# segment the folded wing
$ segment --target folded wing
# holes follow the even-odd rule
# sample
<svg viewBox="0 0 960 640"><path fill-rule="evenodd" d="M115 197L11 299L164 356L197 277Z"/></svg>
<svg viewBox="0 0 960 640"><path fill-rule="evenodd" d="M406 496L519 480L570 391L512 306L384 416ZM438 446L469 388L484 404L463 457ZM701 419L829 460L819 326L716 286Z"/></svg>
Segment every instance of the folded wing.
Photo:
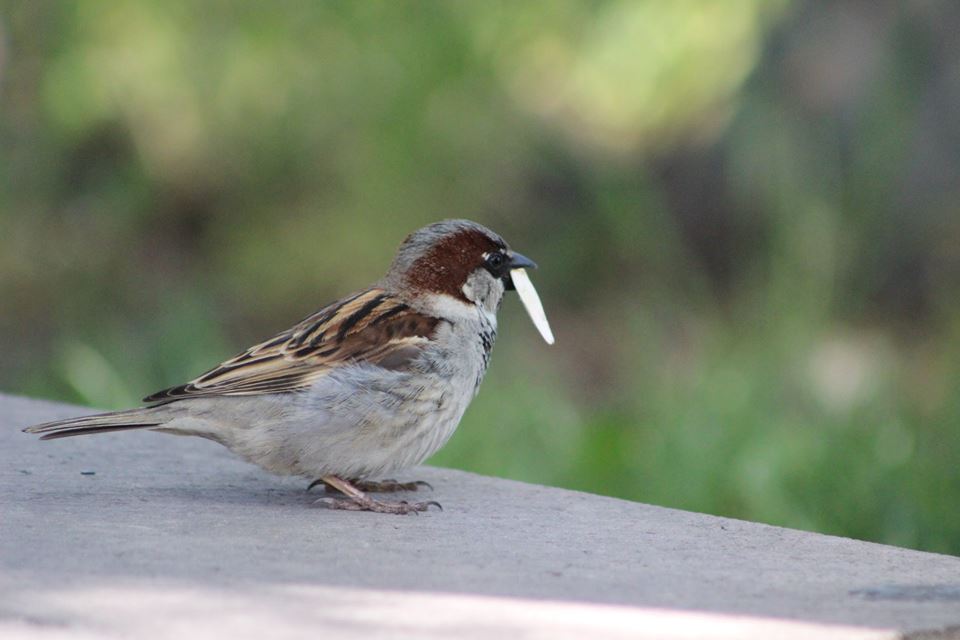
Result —
<svg viewBox="0 0 960 640"><path fill-rule="evenodd" d="M440 320L415 311L395 297L380 289L372 288L327 306L291 328L225 362L186 384L161 391L145 398L143 402L158 403L190 397L220 395L249 395L304 390L336 367L348 363L367 363L396 370L405 368L431 340Z"/></svg>

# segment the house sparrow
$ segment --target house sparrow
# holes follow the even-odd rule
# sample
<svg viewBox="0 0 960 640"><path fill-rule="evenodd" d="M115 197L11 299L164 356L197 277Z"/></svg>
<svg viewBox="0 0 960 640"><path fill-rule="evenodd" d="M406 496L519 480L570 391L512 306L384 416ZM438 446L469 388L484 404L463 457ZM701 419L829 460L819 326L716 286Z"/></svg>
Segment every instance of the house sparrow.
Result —
<svg viewBox="0 0 960 640"><path fill-rule="evenodd" d="M537 328L550 345L554 340L537 295L524 269L537 266L529 259L510 250L502 238L485 227L467 220L448 220L426 226L404 239L385 277L371 287L326 306L292 327L228 360L189 383L146 396L143 408L57 421L23 429L45 439L135 429L204 437L217 442L249 461L277 474L306 476L343 494L344 498L326 498L321 501L332 508L404 514L426 510L433 502L389 502L372 499L366 492L417 488L418 483L372 482L368 481L418 464L438 450L453 433L483 379L497 331L496 313L506 290L516 289Z"/></svg>

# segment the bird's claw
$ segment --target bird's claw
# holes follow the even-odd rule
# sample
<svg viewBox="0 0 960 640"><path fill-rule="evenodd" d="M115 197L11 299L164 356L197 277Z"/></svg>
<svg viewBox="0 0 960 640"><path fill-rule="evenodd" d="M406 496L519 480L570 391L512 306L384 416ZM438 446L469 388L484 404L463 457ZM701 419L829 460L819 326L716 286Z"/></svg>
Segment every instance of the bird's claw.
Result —
<svg viewBox="0 0 960 640"><path fill-rule="evenodd" d="M420 480L408 482L399 482L393 478L380 481L354 480L351 484L364 493L390 493L402 491L418 491L422 486L433 491L433 486L427 482ZM316 479L307 486L307 491L318 485L325 484L324 479ZM327 485L325 489L329 492L343 493L337 489Z"/></svg>
<svg viewBox="0 0 960 640"><path fill-rule="evenodd" d="M387 479L380 481L354 481L352 484L359 489L367 493L389 493L403 491L418 491L421 487L425 487L433 491L432 485L422 480L407 482L400 482L394 479Z"/></svg>

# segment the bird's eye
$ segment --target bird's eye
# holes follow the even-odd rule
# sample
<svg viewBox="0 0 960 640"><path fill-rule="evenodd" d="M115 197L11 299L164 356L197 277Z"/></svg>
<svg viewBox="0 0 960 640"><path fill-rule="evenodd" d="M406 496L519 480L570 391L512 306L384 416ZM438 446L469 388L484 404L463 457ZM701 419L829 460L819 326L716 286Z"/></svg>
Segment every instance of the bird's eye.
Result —
<svg viewBox="0 0 960 640"><path fill-rule="evenodd" d="M493 271L497 271L502 268L505 262L505 257L503 253L498 252L490 254L487 258L486 261L487 266Z"/></svg>

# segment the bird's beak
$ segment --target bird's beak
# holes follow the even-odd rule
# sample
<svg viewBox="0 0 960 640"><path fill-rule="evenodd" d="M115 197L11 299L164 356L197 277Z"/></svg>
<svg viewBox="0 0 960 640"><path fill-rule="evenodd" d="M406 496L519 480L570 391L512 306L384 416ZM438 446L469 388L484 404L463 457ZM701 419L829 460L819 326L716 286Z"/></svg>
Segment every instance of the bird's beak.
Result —
<svg viewBox="0 0 960 640"><path fill-rule="evenodd" d="M511 272L515 269L523 269L527 268L536 269L537 267L536 263L524 255L509 251L510 260L507 266L507 274L502 278L504 282L506 290L516 290L511 277Z"/></svg>
<svg viewBox="0 0 960 640"><path fill-rule="evenodd" d="M509 267L511 269L525 268L536 269L538 265L532 260L521 254L512 251L508 254L510 258Z"/></svg>
<svg viewBox="0 0 960 640"><path fill-rule="evenodd" d="M505 285L508 290L516 290L529 316L547 344L552 345L555 340L548 322L540 299L527 273L525 268L536 268L536 264L531 260L523 255L511 252L508 275L504 279Z"/></svg>

